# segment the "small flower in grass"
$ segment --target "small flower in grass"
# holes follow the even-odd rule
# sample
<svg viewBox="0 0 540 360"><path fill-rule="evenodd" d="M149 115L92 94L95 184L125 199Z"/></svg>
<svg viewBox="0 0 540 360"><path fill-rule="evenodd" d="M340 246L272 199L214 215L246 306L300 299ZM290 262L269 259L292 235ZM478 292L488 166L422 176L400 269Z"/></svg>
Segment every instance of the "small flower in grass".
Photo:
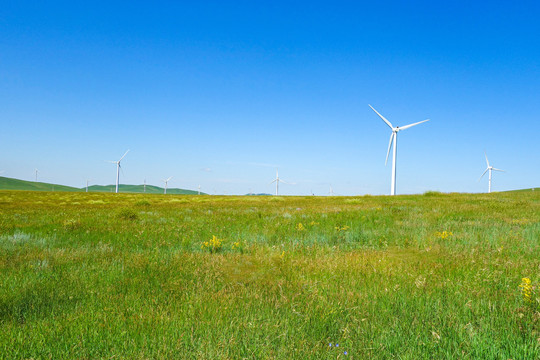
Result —
<svg viewBox="0 0 540 360"><path fill-rule="evenodd" d="M338 347L339 347L339 344L337 342L335 346Z"/></svg>
<svg viewBox="0 0 540 360"><path fill-rule="evenodd" d="M436 236L441 239L446 239L452 236L453 234L454 233L444 230L446 231L440 232L436 232Z"/></svg>
<svg viewBox="0 0 540 360"><path fill-rule="evenodd" d="M348 352L346 351L344 351L344 355L348 355Z"/></svg>
<svg viewBox="0 0 540 360"><path fill-rule="evenodd" d="M329 343L329 347L332 347L332 343Z"/></svg>
<svg viewBox="0 0 540 360"><path fill-rule="evenodd" d="M528 278L522 278L522 282L519 286L521 289L523 300L526 303L531 303L532 301L532 297L533 287L531 284L531 280Z"/></svg>
<svg viewBox="0 0 540 360"><path fill-rule="evenodd" d="M296 226L296 230L300 231L304 231L305 229L305 228L302 223L298 223Z"/></svg>
<svg viewBox="0 0 540 360"><path fill-rule="evenodd" d="M203 249L207 249L211 252L209 253L214 253L219 251L221 250L223 245L222 244L223 240L218 238L214 235L213 236L211 240L203 242L201 248Z"/></svg>

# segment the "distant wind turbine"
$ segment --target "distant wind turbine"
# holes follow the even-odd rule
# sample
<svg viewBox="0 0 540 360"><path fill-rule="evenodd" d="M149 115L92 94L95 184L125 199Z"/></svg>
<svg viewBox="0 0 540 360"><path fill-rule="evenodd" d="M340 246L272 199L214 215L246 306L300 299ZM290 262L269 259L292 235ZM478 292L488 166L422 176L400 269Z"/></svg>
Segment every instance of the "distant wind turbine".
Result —
<svg viewBox="0 0 540 360"><path fill-rule="evenodd" d="M385 123L389 126L392 131L390 138L386 159L385 165L387 164L388 158L392 144L393 140L393 159L392 170L391 191L391 195L395 195L396 189L396 169L397 147L397 133L402 130L404 130L430 120L428 119L415 123L400 127L399 126L395 127L384 117L379 113L370 105L368 105Z"/></svg>
<svg viewBox="0 0 540 360"><path fill-rule="evenodd" d="M89 182L91 179L87 179L86 182L86 192L88 192L88 188Z"/></svg>
<svg viewBox="0 0 540 360"><path fill-rule="evenodd" d="M119 174L121 166L120 163L122 160L127 154L130 150L128 149L124 155L117 161L109 161L107 162L114 163L117 165L116 188L115 192L118 193L119 183Z"/></svg>
<svg viewBox="0 0 540 360"><path fill-rule="evenodd" d="M334 196L335 194L331 185L330 186L330 190L328 194L331 196Z"/></svg>
<svg viewBox="0 0 540 360"><path fill-rule="evenodd" d="M200 192L201 186L199 183L198 188L198 195L200 195Z"/></svg>
<svg viewBox="0 0 540 360"><path fill-rule="evenodd" d="M166 194L167 190L168 183L172 178L173 176L170 177L162 181L166 182L165 183L164 194Z"/></svg>
<svg viewBox="0 0 540 360"><path fill-rule="evenodd" d="M292 184L287 182L286 182L280 179L278 173L278 169L276 169L276 179L273 180L270 184L274 183L275 181L276 185L276 191L275 195L278 196L279 187L279 183L281 182L285 184Z"/></svg>
<svg viewBox="0 0 540 360"><path fill-rule="evenodd" d="M478 181L485 175L485 173L489 171L489 178L488 193L492 192L491 191L492 183L492 170L503 172L506 172L503 170L495 168L492 166L490 164L486 152L485 155L487 166L486 170L485 170L481 176Z"/></svg>
<svg viewBox="0 0 540 360"><path fill-rule="evenodd" d="M36 167L35 170L35 182L39 181L38 180L38 173L39 171Z"/></svg>
<svg viewBox="0 0 540 360"><path fill-rule="evenodd" d="M146 178L144 180L143 187L143 191L145 194L146 190Z"/></svg>

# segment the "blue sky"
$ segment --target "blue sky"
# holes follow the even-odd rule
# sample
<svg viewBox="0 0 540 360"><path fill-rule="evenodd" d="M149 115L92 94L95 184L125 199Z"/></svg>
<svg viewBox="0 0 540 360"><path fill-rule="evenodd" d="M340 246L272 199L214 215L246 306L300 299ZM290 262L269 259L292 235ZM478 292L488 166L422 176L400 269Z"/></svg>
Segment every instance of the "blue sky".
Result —
<svg viewBox="0 0 540 360"><path fill-rule="evenodd" d="M243 194L249 191L272 193L276 166L282 179L296 184L280 186L280 193L293 195L328 194L330 183L337 194L389 194L391 167L384 164L390 131L367 105L371 104L396 126L428 119L432 120L398 134L397 193L421 193L428 190L468 192L487 192L487 178L477 181L485 168L484 150L493 165L508 172L494 174L494 191L539 186L540 164L536 135L540 129L540 5L533 1L447 2L419 1L339 2L167 1L145 2L4 1L0 15L0 170L6 176L32 180L37 167L40 181L83 187L88 178L92 184L112 184L115 180L115 167L103 160L116 160L128 149L132 149L124 160L121 183L163 185L161 180L173 175L168 187L195 189L199 183L203 192L223 194Z"/></svg>

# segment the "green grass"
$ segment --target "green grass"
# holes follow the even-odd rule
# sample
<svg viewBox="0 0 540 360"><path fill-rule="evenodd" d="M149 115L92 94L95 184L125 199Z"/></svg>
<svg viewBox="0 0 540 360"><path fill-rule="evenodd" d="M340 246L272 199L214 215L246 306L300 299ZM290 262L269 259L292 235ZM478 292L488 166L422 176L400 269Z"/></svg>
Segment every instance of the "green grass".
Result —
<svg viewBox="0 0 540 360"><path fill-rule="evenodd" d="M385 197L237 197L1 191L0 204L0 359L116 358L253 359L538 359L540 352L540 192L517 192L486 194L443 194L431 192L424 195ZM519 285L525 277L532 280L531 302L524 297ZM214 235L221 239L220 248L204 246Z"/></svg>

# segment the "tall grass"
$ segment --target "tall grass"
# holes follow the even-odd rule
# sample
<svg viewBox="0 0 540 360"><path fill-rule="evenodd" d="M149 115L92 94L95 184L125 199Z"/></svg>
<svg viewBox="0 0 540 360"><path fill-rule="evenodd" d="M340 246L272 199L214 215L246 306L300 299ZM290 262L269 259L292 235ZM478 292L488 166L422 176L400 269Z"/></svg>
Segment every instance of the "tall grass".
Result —
<svg viewBox="0 0 540 360"><path fill-rule="evenodd" d="M0 200L0 359L64 358L307 359L346 358L357 359L536 359L540 352L540 193L504 193L471 195L430 193L416 196L380 197L254 197L174 196L127 194L43 193L3 191ZM531 279L531 302L524 295L522 278ZM208 246L214 237L220 241L219 249Z"/></svg>

